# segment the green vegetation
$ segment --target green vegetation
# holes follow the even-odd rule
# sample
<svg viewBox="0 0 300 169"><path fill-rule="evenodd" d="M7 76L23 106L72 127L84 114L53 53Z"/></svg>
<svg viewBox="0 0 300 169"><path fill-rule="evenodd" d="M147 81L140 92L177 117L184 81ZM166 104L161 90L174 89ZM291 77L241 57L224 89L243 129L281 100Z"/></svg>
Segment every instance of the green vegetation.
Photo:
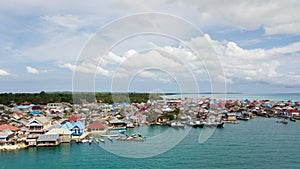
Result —
<svg viewBox="0 0 300 169"><path fill-rule="evenodd" d="M65 102L72 103L95 102L95 101L104 103L108 103L110 104L116 102L118 103L123 102L132 102L136 103L147 102L148 99L149 101L149 93L94 93L80 92L76 93L68 92L45 92L43 91L39 93L4 93L0 94L0 104L9 105L14 103L19 104L24 103L22 102L26 101L33 104L44 104L56 102ZM151 94L151 99L161 99L159 95L160 94Z"/></svg>
<svg viewBox="0 0 300 169"><path fill-rule="evenodd" d="M171 121L175 119L174 114L164 113L163 113L162 117Z"/></svg>

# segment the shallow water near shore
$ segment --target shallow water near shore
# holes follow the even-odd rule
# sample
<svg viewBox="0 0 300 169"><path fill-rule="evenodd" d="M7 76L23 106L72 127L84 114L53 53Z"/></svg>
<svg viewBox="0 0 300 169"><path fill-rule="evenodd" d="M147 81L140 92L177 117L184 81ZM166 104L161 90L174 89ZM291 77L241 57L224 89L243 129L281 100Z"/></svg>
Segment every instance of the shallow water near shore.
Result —
<svg viewBox="0 0 300 169"><path fill-rule="evenodd" d="M86 143L82 144L70 143L72 144L62 144L56 147L34 147L16 151L0 152L0 164L1 168L79 168L298 168L297 162L300 158L300 151L296 148L300 146L300 121L294 122L289 122L288 124L276 123L276 118L263 118L259 117L248 121L241 121L239 125L231 124L226 124L224 128L216 129L214 133L207 142L200 144L198 142L199 133L204 129L196 129L192 128L188 134L180 143L170 150L157 156L146 158L131 158L121 157L110 153L101 148L98 144L94 143L90 145ZM167 130L159 126L151 127L144 126L135 130L146 133L150 136L160 133Z"/></svg>

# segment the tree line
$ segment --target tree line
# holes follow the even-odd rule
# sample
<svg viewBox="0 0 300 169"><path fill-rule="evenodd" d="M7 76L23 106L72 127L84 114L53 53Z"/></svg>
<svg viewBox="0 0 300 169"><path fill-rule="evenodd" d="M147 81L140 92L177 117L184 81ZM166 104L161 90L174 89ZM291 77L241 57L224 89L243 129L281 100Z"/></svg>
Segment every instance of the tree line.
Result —
<svg viewBox="0 0 300 169"><path fill-rule="evenodd" d="M161 99L159 94L140 93L109 93L110 92L105 93L101 92L102 93L97 93L79 92L75 93L69 92L45 92L43 91L39 93L0 93L0 104L8 105L15 104L20 105L26 101L32 104L39 104L43 105L48 103L63 102L67 102L73 104L75 103L78 104L86 102L99 102L111 104L115 102L119 103L123 102L127 102L136 103L146 102L150 99Z"/></svg>

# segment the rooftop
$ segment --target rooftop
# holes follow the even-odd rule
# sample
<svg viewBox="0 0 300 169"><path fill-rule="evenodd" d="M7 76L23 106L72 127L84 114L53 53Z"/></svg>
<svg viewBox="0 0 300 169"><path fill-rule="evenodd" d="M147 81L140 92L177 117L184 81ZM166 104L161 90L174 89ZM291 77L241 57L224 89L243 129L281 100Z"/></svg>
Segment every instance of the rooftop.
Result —
<svg viewBox="0 0 300 169"><path fill-rule="evenodd" d="M50 134L46 135L40 135L37 140L38 142L49 141L57 141L59 137L59 134Z"/></svg>

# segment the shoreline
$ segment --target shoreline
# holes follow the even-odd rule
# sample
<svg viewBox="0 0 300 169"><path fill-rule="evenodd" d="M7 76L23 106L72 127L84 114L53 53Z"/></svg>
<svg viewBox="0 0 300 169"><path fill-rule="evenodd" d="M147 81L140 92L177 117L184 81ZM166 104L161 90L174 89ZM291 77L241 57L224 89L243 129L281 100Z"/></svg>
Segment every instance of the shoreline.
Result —
<svg viewBox="0 0 300 169"><path fill-rule="evenodd" d="M142 125L168 125L174 128L182 128L187 125L194 127L215 126L223 127L223 123L235 124L239 124L240 120L247 121L258 116L269 118L280 118L283 120L277 120L276 123L288 123L289 120L295 122L300 119L300 104L296 101L288 100L288 101L254 100L245 99L233 100L227 100L208 98L205 97L196 99L190 98L165 98L162 100L150 100L146 103L115 103L113 104L93 102L95 103L72 104L68 103L49 103L46 105L37 105L24 102L25 104L12 106L3 106L3 110L0 115L2 122L0 126L0 150L17 149L26 148L26 146L56 146L63 142L69 142L73 141L80 142L86 138L90 139L90 133L97 133L100 135L111 135L106 131L112 131L118 134L126 132L126 128L132 128Z"/></svg>

